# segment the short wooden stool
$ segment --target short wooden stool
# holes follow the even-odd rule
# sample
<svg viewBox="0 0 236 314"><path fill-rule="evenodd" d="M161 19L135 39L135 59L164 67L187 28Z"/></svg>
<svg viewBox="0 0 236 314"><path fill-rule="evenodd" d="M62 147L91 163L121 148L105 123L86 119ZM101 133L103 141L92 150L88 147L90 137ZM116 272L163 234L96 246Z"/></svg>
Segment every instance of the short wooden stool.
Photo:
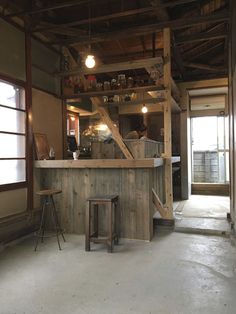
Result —
<svg viewBox="0 0 236 314"><path fill-rule="evenodd" d="M85 250L90 251L90 242L99 243L106 243L107 245L108 252L112 253L113 249L113 239L115 244L118 244L119 236L119 224L118 201L118 195L111 195L113 196L96 197L92 197L88 199L88 205L86 208L86 212L85 235ZM106 206L107 212L107 237L105 238L98 237L98 215L99 205L103 205L102 204ZM95 233L91 234L91 215L93 209L94 214L93 225L94 232ZM113 229L113 223L115 227Z"/></svg>
<svg viewBox="0 0 236 314"><path fill-rule="evenodd" d="M61 235L65 243L65 238L62 230L60 225L56 209L53 197L53 195L58 194L62 192L61 190L51 189L47 189L45 190L41 190L35 193L43 197L43 201L41 218L40 225L38 232L36 234L37 237L35 245L35 251L37 250L38 242L39 242L39 238L41 238L41 242L43 242L46 222L46 206L52 205L49 207L51 210L52 220L54 224L56 233L57 240L59 248L60 251L61 249L59 235Z"/></svg>

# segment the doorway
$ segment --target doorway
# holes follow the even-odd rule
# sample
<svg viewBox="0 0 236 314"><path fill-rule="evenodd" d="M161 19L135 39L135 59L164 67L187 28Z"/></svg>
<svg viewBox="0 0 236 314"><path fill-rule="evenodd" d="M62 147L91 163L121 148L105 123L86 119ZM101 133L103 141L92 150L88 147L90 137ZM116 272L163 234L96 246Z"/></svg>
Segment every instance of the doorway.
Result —
<svg viewBox="0 0 236 314"><path fill-rule="evenodd" d="M191 118L191 142L192 176L192 184L208 184L212 183L215 184L229 184L229 156L228 117L226 116L205 116L203 117L195 117Z"/></svg>

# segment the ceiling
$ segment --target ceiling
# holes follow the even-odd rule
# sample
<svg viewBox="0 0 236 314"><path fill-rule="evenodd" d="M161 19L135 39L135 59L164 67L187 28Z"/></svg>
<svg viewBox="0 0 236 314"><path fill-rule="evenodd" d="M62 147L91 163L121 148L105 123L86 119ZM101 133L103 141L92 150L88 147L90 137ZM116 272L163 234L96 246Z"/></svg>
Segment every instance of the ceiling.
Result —
<svg viewBox="0 0 236 314"><path fill-rule="evenodd" d="M38 38L53 49L57 49L62 46L66 46L79 65L90 48L100 62L106 64L152 57L160 55L163 45L162 31L163 27L170 27L172 31L172 75L176 81L189 81L199 79L222 77L227 75L228 67L229 13L229 0L134 0L130 1L120 0L79 0L75 1L55 0L37 0L33 1L25 0L14 0L10 1L0 0L1 12L1 17L8 21L12 21L29 30L33 36Z"/></svg>

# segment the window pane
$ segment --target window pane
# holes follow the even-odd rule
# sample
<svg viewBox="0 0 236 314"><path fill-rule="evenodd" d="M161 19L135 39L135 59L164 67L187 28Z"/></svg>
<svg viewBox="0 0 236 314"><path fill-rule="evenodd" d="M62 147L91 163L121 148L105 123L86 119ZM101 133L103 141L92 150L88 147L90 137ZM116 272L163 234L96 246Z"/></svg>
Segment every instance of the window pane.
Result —
<svg viewBox="0 0 236 314"><path fill-rule="evenodd" d="M0 131L10 132L21 133L25 133L25 112L18 111L2 107L0 107Z"/></svg>
<svg viewBox="0 0 236 314"><path fill-rule="evenodd" d="M224 144L225 140L224 123L224 117L218 117L218 149L224 150L225 142Z"/></svg>
<svg viewBox="0 0 236 314"><path fill-rule="evenodd" d="M229 119L228 117L229 116L225 117L225 149L228 150L229 150Z"/></svg>
<svg viewBox="0 0 236 314"><path fill-rule="evenodd" d="M25 109L25 96L24 89L18 87L11 84L5 83L7 82L0 81L0 104L14 108L23 109Z"/></svg>
<svg viewBox="0 0 236 314"><path fill-rule="evenodd" d="M7 184L11 183L22 182L26 180L25 167L25 160L0 160L0 184Z"/></svg>
<svg viewBox="0 0 236 314"><path fill-rule="evenodd" d="M193 118L192 121L192 131L193 151L217 150L217 117L201 117L199 118Z"/></svg>
<svg viewBox="0 0 236 314"><path fill-rule="evenodd" d="M25 136L8 134L0 134L0 158L24 158L25 156Z"/></svg>

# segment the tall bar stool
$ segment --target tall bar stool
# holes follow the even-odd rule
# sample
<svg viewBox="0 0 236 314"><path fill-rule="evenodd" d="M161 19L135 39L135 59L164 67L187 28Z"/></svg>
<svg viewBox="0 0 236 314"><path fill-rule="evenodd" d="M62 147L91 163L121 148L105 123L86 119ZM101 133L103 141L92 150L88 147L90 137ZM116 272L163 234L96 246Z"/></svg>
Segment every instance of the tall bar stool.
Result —
<svg viewBox="0 0 236 314"><path fill-rule="evenodd" d="M61 235L65 243L65 238L61 227L59 221L54 201L53 196L53 195L58 194L59 194L63 191L60 190L54 189L47 189L36 192L36 194L41 196L43 199L42 211L40 225L38 232L36 234L37 237L34 250L36 251L38 246L39 238L41 238L41 242L43 242L45 230L46 220L47 215L46 214L46 207L47 205L50 213L51 211L52 220L55 228L56 234L59 250L61 250L60 240L59 239L59 235Z"/></svg>
<svg viewBox="0 0 236 314"><path fill-rule="evenodd" d="M113 242L118 245L119 235L119 223L118 200L118 195L111 195L113 196L96 197L92 197L87 200L88 204L86 208L86 212L85 235L85 250L90 251L90 242L99 243L103 243L107 244L107 248L108 252L112 253L113 249ZM103 205L102 204L106 206L107 214L107 237L105 238L98 237L98 230L99 228L98 223L98 219L99 205ZM92 209L94 216L93 223L93 227L94 231L91 235L91 220ZM114 229L113 227L114 224Z"/></svg>

